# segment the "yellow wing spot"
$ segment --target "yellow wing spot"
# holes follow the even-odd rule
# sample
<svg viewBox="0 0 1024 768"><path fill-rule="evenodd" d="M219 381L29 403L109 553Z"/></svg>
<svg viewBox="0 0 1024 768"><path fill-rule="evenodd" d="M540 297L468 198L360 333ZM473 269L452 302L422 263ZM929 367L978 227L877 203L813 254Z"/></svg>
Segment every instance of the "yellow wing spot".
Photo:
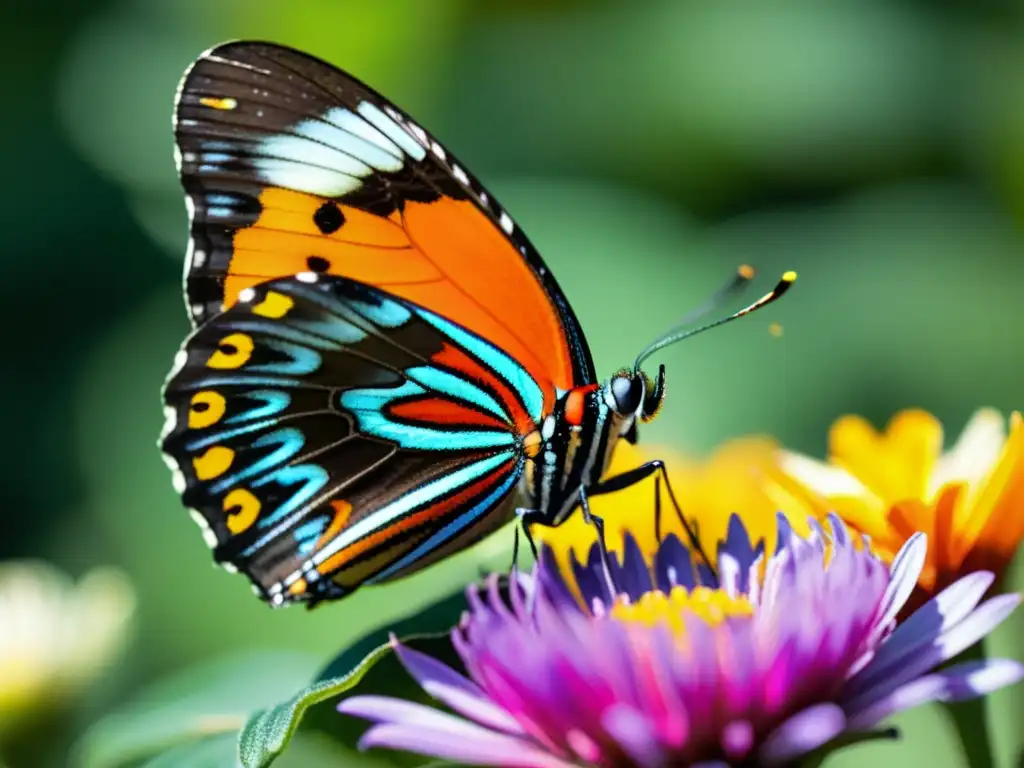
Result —
<svg viewBox="0 0 1024 768"><path fill-rule="evenodd" d="M248 490L241 488L237 488L228 493L223 499L223 510L228 513L226 523L230 533L237 534L245 531L257 520L261 507L261 503L258 498Z"/></svg>
<svg viewBox="0 0 1024 768"><path fill-rule="evenodd" d="M254 343L251 337L242 333L233 333L220 340L217 348L206 363L207 368L226 369L237 369L244 365L249 359L254 348Z"/></svg>
<svg viewBox="0 0 1024 768"><path fill-rule="evenodd" d="M188 418L188 425L190 429L202 429L218 422L224 415L226 408L226 400L221 394L212 390L206 390L195 393L192 398Z"/></svg>
<svg viewBox="0 0 1024 768"><path fill-rule="evenodd" d="M197 478L203 481L218 477L226 472L231 465L236 454L232 449L222 446L212 446L203 455L193 459L193 465Z"/></svg>
<svg viewBox="0 0 1024 768"><path fill-rule="evenodd" d="M795 282L797 279L797 272L793 271L787 271L782 275L782 280L789 283Z"/></svg>
<svg viewBox="0 0 1024 768"><path fill-rule="evenodd" d="M252 313L274 319L281 318L291 310L294 305L294 300L286 295L273 291L268 291L263 301L252 307Z"/></svg>
<svg viewBox="0 0 1024 768"><path fill-rule="evenodd" d="M200 104L214 109L223 110L232 110L236 108L238 104L236 99L228 97L224 98L210 97L201 97L199 100Z"/></svg>
<svg viewBox="0 0 1024 768"><path fill-rule="evenodd" d="M288 587L288 592L292 595L300 595L306 591L308 585L306 579L302 578L299 578Z"/></svg>

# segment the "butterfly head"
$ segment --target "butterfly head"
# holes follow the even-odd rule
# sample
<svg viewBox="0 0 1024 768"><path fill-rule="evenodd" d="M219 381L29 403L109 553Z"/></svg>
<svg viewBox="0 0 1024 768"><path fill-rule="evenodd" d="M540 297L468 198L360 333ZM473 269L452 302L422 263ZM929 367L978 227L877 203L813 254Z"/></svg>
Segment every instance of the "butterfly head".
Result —
<svg viewBox="0 0 1024 768"><path fill-rule="evenodd" d="M611 378L607 386L607 403L617 414L627 420L648 422L656 416L662 407L665 391L665 367L661 365L656 380L652 380L648 374L639 369L622 369Z"/></svg>

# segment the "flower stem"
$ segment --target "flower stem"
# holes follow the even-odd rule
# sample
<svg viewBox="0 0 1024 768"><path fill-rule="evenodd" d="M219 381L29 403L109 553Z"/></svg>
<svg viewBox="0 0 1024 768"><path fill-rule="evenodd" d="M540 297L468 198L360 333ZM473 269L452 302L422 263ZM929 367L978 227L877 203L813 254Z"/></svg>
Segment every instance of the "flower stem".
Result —
<svg viewBox="0 0 1024 768"><path fill-rule="evenodd" d="M995 764L991 743L991 733L985 697L978 697L969 700L945 703L945 707L955 727L970 768L994 768ZM984 660L986 656L985 641L981 640L957 658L955 662Z"/></svg>

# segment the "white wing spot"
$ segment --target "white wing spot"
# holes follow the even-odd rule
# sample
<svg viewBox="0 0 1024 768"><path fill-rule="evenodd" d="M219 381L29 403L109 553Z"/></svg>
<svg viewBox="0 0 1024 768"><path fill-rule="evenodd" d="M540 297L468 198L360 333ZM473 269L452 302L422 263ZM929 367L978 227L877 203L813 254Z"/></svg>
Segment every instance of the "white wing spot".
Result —
<svg viewBox="0 0 1024 768"><path fill-rule="evenodd" d="M541 435L544 440L550 440L554 433L556 424L555 419L552 415L548 415L544 420L541 430Z"/></svg>
<svg viewBox="0 0 1024 768"><path fill-rule="evenodd" d="M172 365L172 369L167 378L171 378L177 375L184 367L188 359L188 353L183 349L179 349L174 358Z"/></svg>
<svg viewBox="0 0 1024 768"><path fill-rule="evenodd" d="M335 138L337 148L350 154L380 170L397 171L402 167L403 152L396 144L366 120L345 108L336 107L328 110L323 117L326 122L340 129Z"/></svg>
<svg viewBox="0 0 1024 768"><path fill-rule="evenodd" d="M306 283L313 284L318 282L319 276L316 272L309 271L299 273L295 276L297 280Z"/></svg>
<svg viewBox="0 0 1024 768"><path fill-rule="evenodd" d="M435 141L431 145L431 149L434 155L443 161L446 161L446 154L443 148Z"/></svg>
<svg viewBox="0 0 1024 768"><path fill-rule="evenodd" d="M177 426L177 413L176 409L166 404L163 411L165 420L160 435L160 441L164 440ZM175 470L177 467L175 464Z"/></svg>
<svg viewBox="0 0 1024 768"><path fill-rule="evenodd" d="M238 61L207 53L201 57L219 63L260 73L268 76L273 74L268 70Z"/></svg>
<svg viewBox="0 0 1024 768"><path fill-rule="evenodd" d="M252 287L248 287L240 291L238 298L240 302L244 303L248 303L252 302L256 298L256 292Z"/></svg>
<svg viewBox="0 0 1024 768"><path fill-rule="evenodd" d="M211 549L216 547L218 543L216 536L210 527L206 519L195 509L189 508L188 511L193 520L200 528L205 542Z"/></svg>
<svg viewBox="0 0 1024 768"><path fill-rule="evenodd" d="M396 122L375 105L369 102L363 101L358 105L357 110L359 114L397 145L407 154L417 160L423 160L426 155L426 150L419 144Z"/></svg>
<svg viewBox="0 0 1024 768"><path fill-rule="evenodd" d="M180 471L177 461L170 455L162 452L161 456L165 464L171 472L175 472Z"/></svg>
<svg viewBox="0 0 1024 768"><path fill-rule="evenodd" d="M423 128L414 123L409 123L409 127L415 137L423 147L430 147L430 140Z"/></svg>
<svg viewBox="0 0 1024 768"><path fill-rule="evenodd" d="M452 165L452 173L455 178L464 185L469 186L470 183L467 175L462 168L456 165Z"/></svg>
<svg viewBox="0 0 1024 768"><path fill-rule="evenodd" d="M499 221L501 227L507 234L511 235L514 230L514 223L507 213L503 211L500 216Z"/></svg>

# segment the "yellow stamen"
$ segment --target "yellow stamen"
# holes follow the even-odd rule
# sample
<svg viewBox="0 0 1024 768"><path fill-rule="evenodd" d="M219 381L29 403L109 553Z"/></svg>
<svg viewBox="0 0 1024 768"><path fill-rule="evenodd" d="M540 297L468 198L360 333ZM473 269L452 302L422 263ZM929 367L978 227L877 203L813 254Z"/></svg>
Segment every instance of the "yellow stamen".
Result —
<svg viewBox="0 0 1024 768"><path fill-rule="evenodd" d="M611 615L618 620L652 627L660 625L668 627L677 636L685 633L684 617L689 613L695 615L708 624L713 626L721 623L727 618L753 615L753 607L745 597L732 597L723 591L701 586L689 591L683 587L676 585L669 594L659 591L654 591L644 594L638 601L631 603L620 601L612 608Z"/></svg>

